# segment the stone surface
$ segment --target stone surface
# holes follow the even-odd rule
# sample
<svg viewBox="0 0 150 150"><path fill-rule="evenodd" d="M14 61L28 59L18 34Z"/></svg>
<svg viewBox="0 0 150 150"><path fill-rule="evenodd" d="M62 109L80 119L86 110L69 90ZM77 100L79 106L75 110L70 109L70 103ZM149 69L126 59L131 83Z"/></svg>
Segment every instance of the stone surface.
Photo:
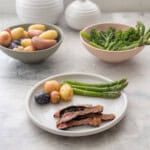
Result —
<svg viewBox="0 0 150 150"><path fill-rule="evenodd" d="M149 112L150 104L150 91L149 93L150 85L150 71L149 67L150 59L150 47L146 47L141 53L129 61L119 64L107 64L97 59L86 51L84 47L81 45L78 32L74 31L67 27L62 19L59 25L63 30L65 39L59 50L51 57L46 61L40 64L34 65L30 65L24 64L7 56L1 52L0 53L0 102L0 149L5 150L55 150L101 150L99 149L106 150L149 150L150 148L150 110ZM130 83L126 91L129 99L129 104L126 116L118 125L109 130L99 134L87 137L73 138L68 138L50 134L38 128L30 122L25 111L25 98L27 93L35 83L49 76L60 73L65 73L67 72L83 72L101 74L115 80L124 76L125 76L129 79ZM131 25L135 25L137 20L142 20L148 27L150 24L150 13L113 13L111 14L104 14L99 22L117 22ZM16 16L10 15L0 15L0 27L1 29L9 25L20 23Z"/></svg>

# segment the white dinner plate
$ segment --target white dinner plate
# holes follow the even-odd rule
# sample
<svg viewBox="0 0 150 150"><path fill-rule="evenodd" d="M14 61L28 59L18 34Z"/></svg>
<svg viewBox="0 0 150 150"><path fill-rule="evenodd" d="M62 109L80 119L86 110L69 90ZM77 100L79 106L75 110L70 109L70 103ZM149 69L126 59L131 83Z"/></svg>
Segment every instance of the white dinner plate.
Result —
<svg viewBox="0 0 150 150"><path fill-rule="evenodd" d="M127 96L123 91L121 94L120 98L114 99L94 98L95 97L74 96L71 102L60 102L59 104L55 104L39 105L35 102L34 97L38 92L42 91L42 88L45 81L50 80L56 80L60 82L67 79L73 79L79 81L95 83L105 82L112 81L112 80L100 75L91 74L79 73L72 73L68 74L61 74L53 76L51 76L46 79L41 81L34 86L29 93L27 97L26 109L29 116L33 123L42 129L54 134L65 136L75 137L78 136L85 136L94 134L99 133L108 129L112 127L118 123L124 116L127 108L127 104L128 100L127 101ZM113 121L111 121L103 123L98 127L92 127L86 126L74 127L67 130L60 130L56 128L56 120L53 116L54 113L59 110L67 106L72 105L79 105L82 104L88 104L97 105L99 104L104 106L104 113L114 113L116 117Z"/></svg>

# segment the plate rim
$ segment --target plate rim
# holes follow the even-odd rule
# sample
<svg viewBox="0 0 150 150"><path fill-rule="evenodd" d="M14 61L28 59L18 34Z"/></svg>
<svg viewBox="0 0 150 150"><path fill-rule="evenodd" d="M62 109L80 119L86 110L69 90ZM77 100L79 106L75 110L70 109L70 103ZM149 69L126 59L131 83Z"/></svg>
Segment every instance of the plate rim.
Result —
<svg viewBox="0 0 150 150"><path fill-rule="evenodd" d="M82 75L91 76L95 77L100 78L107 81L114 81L100 74L88 73L76 72L72 72L70 73L62 73L50 76L38 82L31 88L27 94L26 99L26 106L25 108L28 115L31 121L37 126L41 129L42 129L48 132L53 134L58 135L70 137L72 137L87 136L95 134L102 132L111 128L120 122L123 118L124 117L127 110L128 104L128 98L127 94L123 91L121 93L123 97L125 105L124 104L124 108L121 114L117 119L117 120L112 121L110 125L105 126L101 128L94 128L89 130L91 131L77 131L73 133L71 132L73 131L65 131L61 130L57 131L53 129L51 129L47 127L40 123L40 122L32 113L30 109L30 102L32 93L36 90L36 88L46 81L53 78L69 75Z"/></svg>

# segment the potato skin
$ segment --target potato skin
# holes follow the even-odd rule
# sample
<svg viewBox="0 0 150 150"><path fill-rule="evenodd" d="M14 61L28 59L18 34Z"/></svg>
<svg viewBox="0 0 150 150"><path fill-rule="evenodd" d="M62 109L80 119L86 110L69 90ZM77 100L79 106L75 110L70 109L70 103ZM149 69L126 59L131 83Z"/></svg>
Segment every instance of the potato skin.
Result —
<svg viewBox="0 0 150 150"><path fill-rule="evenodd" d="M60 87L59 81L58 83L56 80L51 80L46 82L45 81L44 87L44 91L47 93L51 93L53 91L59 91Z"/></svg>
<svg viewBox="0 0 150 150"><path fill-rule="evenodd" d="M21 27L17 27L19 28L15 28L11 30L11 35L13 40L17 40L23 38L24 36L24 29Z"/></svg>
<svg viewBox="0 0 150 150"><path fill-rule="evenodd" d="M48 30L44 32L39 36L39 37L43 39L56 39L58 36L58 34L56 30Z"/></svg>
<svg viewBox="0 0 150 150"><path fill-rule="evenodd" d="M32 41L29 37L28 39L22 39L21 42L21 46L25 47L30 46L32 46Z"/></svg>
<svg viewBox="0 0 150 150"><path fill-rule="evenodd" d="M10 33L6 31L2 31L0 34L0 45L5 46L7 46L11 43L12 39L10 34L8 34Z"/></svg>
<svg viewBox="0 0 150 150"><path fill-rule="evenodd" d="M28 29L28 31L33 30L38 30L45 31L46 30L46 26L42 24L32 24L34 25L30 25Z"/></svg>
<svg viewBox="0 0 150 150"><path fill-rule="evenodd" d="M71 101L71 100L73 96L73 91L72 87L68 84L65 84L61 86L60 91L61 99L64 101Z"/></svg>
<svg viewBox="0 0 150 150"><path fill-rule="evenodd" d="M34 30L36 29L32 30L29 30L28 33L30 38L32 38L36 36L38 36L44 32L40 30Z"/></svg>
<svg viewBox="0 0 150 150"><path fill-rule="evenodd" d="M15 51L23 51L24 49L25 48L21 46L17 46L19 47L12 49Z"/></svg>
<svg viewBox="0 0 150 150"><path fill-rule="evenodd" d="M51 101L51 103L55 104L59 103L61 99L60 94L58 91L52 91L50 95Z"/></svg>
<svg viewBox="0 0 150 150"><path fill-rule="evenodd" d="M56 44L56 40L45 40L38 37L33 37L32 39L32 43L36 50L39 50L46 49Z"/></svg>
<svg viewBox="0 0 150 150"><path fill-rule="evenodd" d="M8 26L8 28L6 28L2 31L6 31L10 34L11 34L11 30Z"/></svg>
<svg viewBox="0 0 150 150"><path fill-rule="evenodd" d="M24 36L23 37L25 38L29 38L29 33L26 31L24 31Z"/></svg>
<svg viewBox="0 0 150 150"><path fill-rule="evenodd" d="M31 52L35 51L35 48L31 45L24 48L25 53L26 52Z"/></svg>

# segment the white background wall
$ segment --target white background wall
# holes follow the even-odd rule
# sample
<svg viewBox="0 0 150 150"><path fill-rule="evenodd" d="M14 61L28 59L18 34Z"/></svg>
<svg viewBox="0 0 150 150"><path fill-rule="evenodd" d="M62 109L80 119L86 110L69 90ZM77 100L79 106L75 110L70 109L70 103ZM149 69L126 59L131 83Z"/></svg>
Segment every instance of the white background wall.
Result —
<svg viewBox="0 0 150 150"><path fill-rule="evenodd" d="M99 5L102 10L102 11L109 12L114 11L112 12L117 11L138 11L142 12L146 11L150 11L150 0L92 0L95 2ZM0 0L0 13L14 13L15 11L15 0ZM65 4L67 4L73 0L64 0Z"/></svg>

